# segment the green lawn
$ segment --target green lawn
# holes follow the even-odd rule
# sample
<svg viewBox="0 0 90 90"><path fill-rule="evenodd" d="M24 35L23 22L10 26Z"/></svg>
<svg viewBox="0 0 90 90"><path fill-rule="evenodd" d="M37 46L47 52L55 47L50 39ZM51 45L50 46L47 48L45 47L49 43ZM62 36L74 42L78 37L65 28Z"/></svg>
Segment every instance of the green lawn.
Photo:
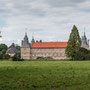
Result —
<svg viewBox="0 0 90 90"><path fill-rule="evenodd" d="M4 61L0 61L0 90L90 90L90 61L26 61L22 62Z"/></svg>

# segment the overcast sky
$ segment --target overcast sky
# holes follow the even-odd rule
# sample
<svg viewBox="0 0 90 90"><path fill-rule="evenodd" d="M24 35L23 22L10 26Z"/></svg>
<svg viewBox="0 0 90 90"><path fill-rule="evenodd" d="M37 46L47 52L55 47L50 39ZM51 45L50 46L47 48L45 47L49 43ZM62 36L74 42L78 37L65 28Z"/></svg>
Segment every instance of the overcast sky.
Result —
<svg viewBox="0 0 90 90"><path fill-rule="evenodd" d="M25 32L27 32L29 37L29 40L31 40L33 34L36 40L42 39L44 41L67 41L72 28L74 24L76 25L79 30L81 37L85 27L86 34L89 39L90 39L90 0L0 0L0 29L2 32L2 36L3 36L0 40L1 43L5 43L5 44L9 45L13 42L19 44L20 44L22 39L23 39Z"/></svg>

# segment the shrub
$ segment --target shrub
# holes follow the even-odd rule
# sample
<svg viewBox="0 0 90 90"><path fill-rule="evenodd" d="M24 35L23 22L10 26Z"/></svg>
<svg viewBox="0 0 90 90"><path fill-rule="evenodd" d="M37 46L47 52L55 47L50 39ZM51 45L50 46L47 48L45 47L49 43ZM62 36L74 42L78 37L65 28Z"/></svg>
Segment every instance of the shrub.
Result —
<svg viewBox="0 0 90 90"><path fill-rule="evenodd" d="M24 61L24 60L20 58L20 54L17 54L12 57L12 61Z"/></svg>
<svg viewBox="0 0 90 90"><path fill-rule="evenodd" d="M6 54L4 54L3 57L3 59L9 59L10 57L10 55Z"/></svg>
<svg viewBox="0 0 90 90"><path fill-rule="evenodd" d="M74 60L90 60L90 51L84 48L79 48L79 50L75 53L74 58Z"/></svg>
<svg viewBox="0 0 90 90"><path fill-rule="evenodd" d="M4 59L3 58L3 54L0 53L0 60Z"/></svg>
<svg viewBox="0 0 90 90"><path fill-rule="evenodd" d="M43 57L37 57L37 59L46 59Z"/></svg>
<svg viewBox="0 0 90 90"><path fill-rule="evenodd" d="M45 60L52 59L52 57L37 57L37 59L41 60Z"/></svg>

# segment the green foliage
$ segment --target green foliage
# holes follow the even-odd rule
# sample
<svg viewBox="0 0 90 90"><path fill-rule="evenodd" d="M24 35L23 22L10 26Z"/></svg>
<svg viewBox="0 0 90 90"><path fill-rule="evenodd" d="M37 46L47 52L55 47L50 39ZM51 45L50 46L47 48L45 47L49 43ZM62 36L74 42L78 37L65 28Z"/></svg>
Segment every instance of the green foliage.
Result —
<svg viewBox="0 0 90 90"><path fill-rule="evenodd" d="M6 59L10 56L9 55L5 55L8 48L7 45L3 44L0 44L0 59Z"/></svg>
<svg viewBox="0 0 90 90"><path fill-rule="evenodd" d="M81 44L81 40L77 27L74 25L71 33L69 38L67 47L66 48L66 54L69 58L74 59L74 57L79 48L80 48Z"/></svg>
<svg viewBox="0 0 90 90"><path fill-rule="evenodd" d="M21 59L20 54L17 54L12 57L12 61L23 61L25 60Z"/></svg>
<svg viewBox="0 0 90 90"><path fill-rule="evenodd" d="M78 51L76 53L74 57L74 60L90 60L90 51L84 48L80 47Z"/></svg>
<svg viewBox="0 0 90 90"><path fill-rule="evenodd" d="M37 59L42 60L49 60L53 58L51 57L37 57Z"/></svg>
<svg viewBox="0 0 90 90"><path fill-rule="evenodd" d="M6 54L6 51L8 51L4 49L0 52L2 52L2 54Z"/></svg>
<svg viewBox="0 0 90 90"><path fill-rule="evenodd" d="M3 58L3 55L0 51L0 60L4 59Z"/></svg>
<svg viewBox="0 0 90 90"><path fill-rule="evenodd" d="M3 44L0 44L0 51L5 50L9 49L8 48L7 45Z"/></svg>
<svg viewBox="0 0 90 90"><path fill-rule="evenodd" d="M90 61L26 61L22 62L0 61L0 90L90 90Z"/></svg>
<svg viewBox="0 0 90 90"><path fill-rule="evenodd" d="M16 49L20 50L20 46L16 44Z"/></svg>
<svg viewBox="0 0 90 90"><path fill-rule="evenodd" d="M4 54L3 57L3 59L10 59L10 55L6 54Z"/></svg>

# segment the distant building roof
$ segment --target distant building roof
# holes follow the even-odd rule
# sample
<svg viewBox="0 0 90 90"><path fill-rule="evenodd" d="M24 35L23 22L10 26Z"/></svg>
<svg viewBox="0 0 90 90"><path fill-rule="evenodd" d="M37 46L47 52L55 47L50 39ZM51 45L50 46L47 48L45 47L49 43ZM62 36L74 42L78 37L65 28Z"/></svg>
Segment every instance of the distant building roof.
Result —
<svg viewBox="0 0 90 90"><path fill-rule="evenodd" d="M32 47L33 48L66 48L67 46L67 42L37 42L33 44Z"/></svg>
<svg viewBox="0 0 90 90"><path fill-rule="evenodd" d="M18 54L20 51L19 50L15 48L15 44L13 43L11 47L11 48L8 49L6 53L9 54Z"/></svg>

